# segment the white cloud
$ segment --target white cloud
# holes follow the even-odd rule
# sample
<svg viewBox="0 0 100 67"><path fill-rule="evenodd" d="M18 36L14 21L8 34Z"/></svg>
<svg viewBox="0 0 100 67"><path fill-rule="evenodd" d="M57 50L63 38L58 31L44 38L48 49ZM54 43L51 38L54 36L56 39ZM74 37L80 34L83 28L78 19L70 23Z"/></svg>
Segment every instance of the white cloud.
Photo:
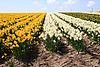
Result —
<svg viewBox="0 0 100 67"><path fill-rule="evenodd" d="M64 10L66 8L62 6L59 7L60 10Z"/></svg>
<svg viewBox="0 0 100 67"><path fill-rule="evenodd" d="M35 1L33 1L32 4L36 6L41 6L41 2L40 4L39 0Z"/></svg>
<svg viewBox="0 0 100 67"><path fill-rule="evenodd" d="M95 1L88 1L87 7L91 7L95 5Z"/></svg>
<svg viewBox="0 0 100 67"><path fill-rule="evenodd" d="M42 10L40 11L45 11L49 8L45 7L40 9Z"/></svg>
<svg viewBox="0 0 100 67"><path fill-rule="evenodd" d="M47 0L47 4L59 4L59 1L55 0Z"/></svg>
<svg viewBox="0 0 100 67"><path fill-rule="evenodd" d="M75 4L79 1L77 0L68 0L63 4L69 4L67 5L71 4L69 5L74 4Z"/></svg>
<svg viewBox="0 0 100 67"><path fill-rule="evenodd" d="M58 6L60 7L57 9L62 11L67 9L69 7L65 6Z"/></svg>

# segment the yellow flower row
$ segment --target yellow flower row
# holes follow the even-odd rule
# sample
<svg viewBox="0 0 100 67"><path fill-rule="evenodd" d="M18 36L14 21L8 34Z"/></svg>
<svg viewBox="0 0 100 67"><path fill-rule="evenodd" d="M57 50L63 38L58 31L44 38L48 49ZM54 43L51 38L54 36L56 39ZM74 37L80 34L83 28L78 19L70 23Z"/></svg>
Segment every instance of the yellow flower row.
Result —
<svg viewBox="0 0 100 67"><path fill-rule="evenodd" d="M0 37L1 37L5 34L9 34L9 33L12 29L12 33L13 32L16 30L20 27L22 27L26 25L26 24L30 22L30 20L34 19L33 20L38 16L38 14L34 16L25 20L21 22L19 22L15 24L3 29L4 30L0 30Z"/></svg>
<svg viewBox="0 0 100 67"><path fill-rule="evenodd" d="M30 18L34 17L36 17L34 16L38 14L31 14L27 16L21 16L16 18L16 17L12 19L8 19L3 21L4 20L0 21L0 28L1 30L2 26L4 27L8 27L19 22L21 22L31 19L28 17L32 17Z"/></svg>
<svg viewBox="0 0 100 67"><path fill-rule="evenodd" d="M0 26L1 24L4 25L15 22L17 18L19 20L23 18L24 18L25 15L23 14L24 15L20 14L0 14Z"/></svg>
<svg viewBox="0 0 100 67"><path fill-rule="evenodd" d="M26 41L26 40L29 41L30 41L35 38L34 36L36 32L40 30L42 24L43 18L44 20L45 13L38 13L40 14L35 14L37 15L30 17L32 18L29 18L26 20L22 22L19 22L15 24L14 25L7 28L5 28L2 30L0 30L0 37L3 37L1 38L0 39L0 41L6 46L10 47L11 49L15 47L19 47L20 45L20 43L22 43Z"/></svg>

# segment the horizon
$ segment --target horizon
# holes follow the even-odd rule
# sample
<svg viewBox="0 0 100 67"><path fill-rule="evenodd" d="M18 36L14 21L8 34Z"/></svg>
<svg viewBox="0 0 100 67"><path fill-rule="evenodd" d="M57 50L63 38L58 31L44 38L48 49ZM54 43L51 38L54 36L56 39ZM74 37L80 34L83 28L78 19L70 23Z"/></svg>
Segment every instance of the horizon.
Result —
<svg viewBox="0 0 100 67"><path fill-rule="evenodd" d="M94 11L95 12L96 11L100 11L100 6L99 2L100 2L99 0L84 0L86 1L82 0L27 0L29 1L20 0L22 1L18 0L14 0L6 1L8 0L4 0L0 2L0 13L11 13L11 12L15 13L19 13L26 12L24 13L29 12L29 13L32 12L87 12ZM36 5L35 7L33 6Z"/></svg>

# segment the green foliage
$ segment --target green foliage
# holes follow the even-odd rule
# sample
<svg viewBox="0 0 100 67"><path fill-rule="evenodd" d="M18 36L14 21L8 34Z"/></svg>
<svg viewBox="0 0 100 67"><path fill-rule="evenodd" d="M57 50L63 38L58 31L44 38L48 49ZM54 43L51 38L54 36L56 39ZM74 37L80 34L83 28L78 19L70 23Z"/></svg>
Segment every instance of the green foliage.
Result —
<svg viewBox="0 0 100 67"><path fill-rule="evenodd" d="M22 43L21 42L20 47L16 48L13 48L12 51L15 58L20 59L24 59L26 56L28 52L28 50L27 50L29 46L26 44Z"/></svg>
<svg viewBox="0 0 100 67"><path fill-rule="evenodd" d="M11 50L7 47L5 47L0 41L0 63L2 63L10 59L12 55L12 54Z"/></svg>
<svg viewBox="0 0 100 67"><path fill-rule="evenodd" d="M12 50L14 57L15 58L24 62L30 62L34 60L32 59L35 59L38 55L38 49L36 45L37 44L27 44L23 42L24 43L20 43L20 47L16 48L13 48Z"/></svg>
<svg viewBox="0 0 100 67"><path fill-rule="evenodd" d="M47 39L45 41L45 48L50 51L53 52L61 52L61 50L63 47L64 46L60 43L62 42L60 41L54 36L50 38L49 34L48 36L47 34Z"/></svg>
<svg viewBox="0 0 100 67"><path fill-rule="evenodd" d="M72 46L74 48L79 52L85 51L86 46L84 45L82 40L74 40L73 38L71 39L67 39L68 41Z"/></svg>
<svg viewBox="0 0 100 67"><path fill-rule="evenodd" d="M12 63L8 66L11 67L15 67L13 62L10 62Z"/></svg>
<svg viewBox="0 0 100 67"><path fill-rule="evenodd" d="M99 35L98 37L99 33L96 33L92 31L93 32L89 31L91 32L87 33L88 35L91 39L92 40L96 43L100 44L100 37Z"/></svg>

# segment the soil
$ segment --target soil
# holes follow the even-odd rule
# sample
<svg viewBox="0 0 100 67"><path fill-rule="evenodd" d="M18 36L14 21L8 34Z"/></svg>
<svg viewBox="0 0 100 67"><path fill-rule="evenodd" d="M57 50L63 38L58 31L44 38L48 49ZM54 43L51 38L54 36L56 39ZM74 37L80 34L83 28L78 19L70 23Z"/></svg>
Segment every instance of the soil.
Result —
<svg viewBox="0 0 100 67"><path fill-rule="evenodd" d="M77 52L72 46L68 45L66 47L66 49L65 47L67 53L65 54L53 53L49 51L45 50L44 46L42 45L44 44L39 45L38 48L39 49L37 58L30 62L24 62L16 59L15 60L13 56L8 62L7 60L4 64L0 64L0 67L10 67L8 66L12 63L11 62L13 63L15 67L100 67L100 45L89 42L88 38L87 37L84 41L87 45L88 51L90 52ZM92 45L89 45L90 44Z"/></svg>

